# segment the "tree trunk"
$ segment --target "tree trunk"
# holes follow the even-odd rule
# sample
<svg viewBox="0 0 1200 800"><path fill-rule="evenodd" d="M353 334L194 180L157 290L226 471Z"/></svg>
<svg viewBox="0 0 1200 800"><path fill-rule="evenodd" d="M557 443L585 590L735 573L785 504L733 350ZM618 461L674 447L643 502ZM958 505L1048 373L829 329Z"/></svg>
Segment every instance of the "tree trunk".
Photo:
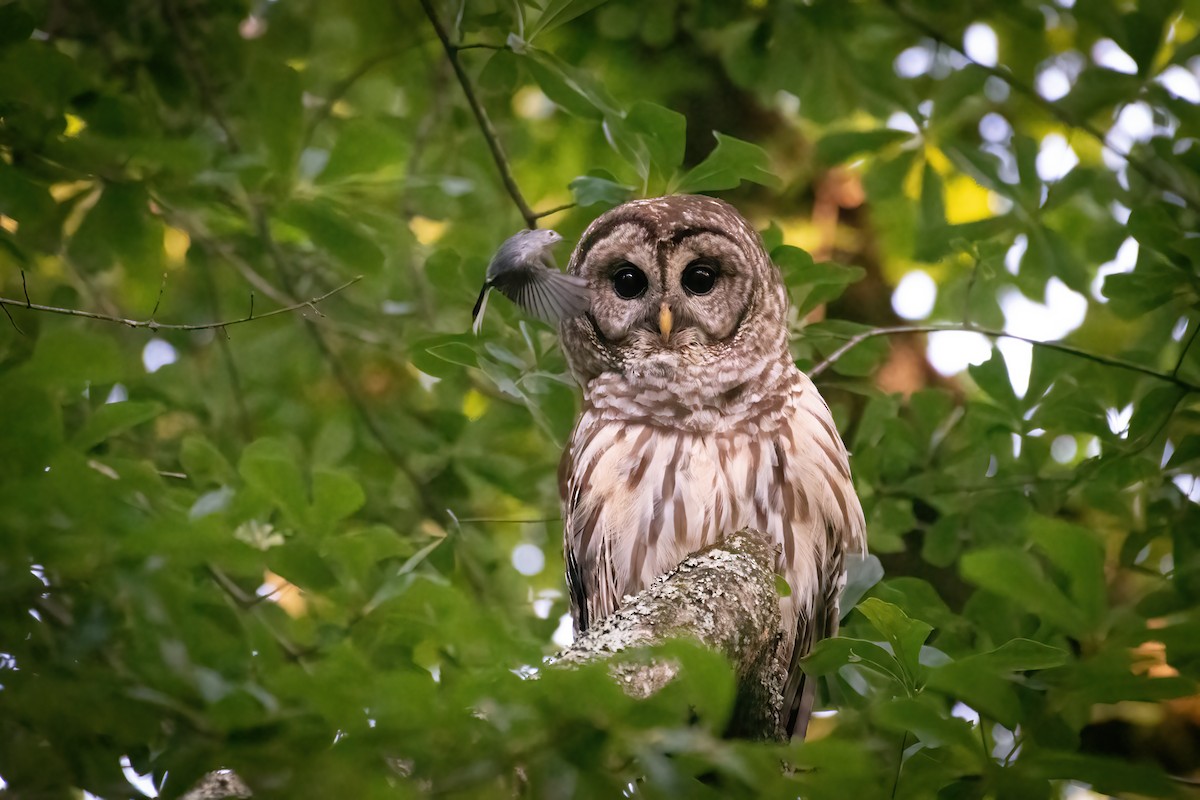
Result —
<svg viewBox="0 0 1200 800"><path fill-rule="evenodd" d="M674 678L676 668L667 663L624 663L612 656L626 649L650 645L680 636L689 636L727 656L738 678L738 692L729 734L748 738L775 739L784 737L781 715L784 668L774 657L780 622L779 598L775 576L776 547L766 534L745 529L693 555L623 605L621 609L587 631L553 660L556 665L570 665L612 659L614 676L631 696L643 697L651 695Z"/></svg>

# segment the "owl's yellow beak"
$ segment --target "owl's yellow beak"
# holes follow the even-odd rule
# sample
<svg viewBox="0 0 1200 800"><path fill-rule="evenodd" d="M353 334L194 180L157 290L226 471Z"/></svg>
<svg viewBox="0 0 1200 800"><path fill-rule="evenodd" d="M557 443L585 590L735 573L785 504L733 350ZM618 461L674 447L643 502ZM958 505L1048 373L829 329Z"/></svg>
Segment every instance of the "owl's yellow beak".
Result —
<svg viewBox="0 0 1200 800"><path fill-rule="evenodd" d="M673 320L671 311L667 303L663 302L660 307L659 320L659 326L662 342L664 345L668 343L672 328Z"/></svg>

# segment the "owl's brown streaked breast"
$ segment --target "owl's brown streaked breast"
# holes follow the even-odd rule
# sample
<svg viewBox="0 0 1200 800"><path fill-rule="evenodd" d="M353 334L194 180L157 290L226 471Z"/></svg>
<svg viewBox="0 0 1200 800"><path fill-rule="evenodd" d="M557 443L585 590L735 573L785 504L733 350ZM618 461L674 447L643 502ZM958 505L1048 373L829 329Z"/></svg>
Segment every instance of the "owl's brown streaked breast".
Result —
<svg viewBox="0 0 1200 800"><path fill-rule="evenodd" d="M793 620L821 590L819 570L831 551L830 530L861 529L861 512L849 505L852 492L840 439L832 438L824 402L799 379L786 391L761 396L755 403L760 413L743 416L736 424L701 432L665 425L644 416L617 420L603 405L587 404L563 460L560 475L568 546L577 563L592 623L617 610L624 595L636 593L692 553L745 526L769 532L781 546L779 570L793 587Z"/></svg>

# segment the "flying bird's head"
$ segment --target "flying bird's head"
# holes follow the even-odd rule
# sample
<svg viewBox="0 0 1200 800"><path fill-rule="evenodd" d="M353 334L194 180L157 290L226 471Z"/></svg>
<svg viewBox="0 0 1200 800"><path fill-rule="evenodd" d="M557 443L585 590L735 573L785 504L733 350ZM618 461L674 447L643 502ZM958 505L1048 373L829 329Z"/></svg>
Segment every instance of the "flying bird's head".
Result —
<svg viewBox="0 0 1200 800"><path fill-rule="evenodd" d="M487 280L494 281L508 272L524 269L537 264L548 266L553 262L549 249L554 245L563 241L563 237L555 231L547 229L521 230L509 238L498 249L488 267Z"/></svg>

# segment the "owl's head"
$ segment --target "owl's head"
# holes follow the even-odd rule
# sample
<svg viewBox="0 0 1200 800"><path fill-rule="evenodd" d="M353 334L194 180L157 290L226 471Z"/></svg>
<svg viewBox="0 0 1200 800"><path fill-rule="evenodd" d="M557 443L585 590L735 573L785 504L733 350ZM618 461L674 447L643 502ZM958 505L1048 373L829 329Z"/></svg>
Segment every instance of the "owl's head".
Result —
<svg viewBox="0 0 1200 800"><path fill-rule="evenodd" d="M589 225L572 255L567 272L586 278L592 296L589 313L561 323L563 345L574 374L584 382L605 372L619 372L635 382L644 377L655 384L686 376L712 380L715 392L723 391L743 373L787 354L786 293L779 271L771 262L756 231L731 205L711 197L680 195L634 201L612 209Z"/></svg>

